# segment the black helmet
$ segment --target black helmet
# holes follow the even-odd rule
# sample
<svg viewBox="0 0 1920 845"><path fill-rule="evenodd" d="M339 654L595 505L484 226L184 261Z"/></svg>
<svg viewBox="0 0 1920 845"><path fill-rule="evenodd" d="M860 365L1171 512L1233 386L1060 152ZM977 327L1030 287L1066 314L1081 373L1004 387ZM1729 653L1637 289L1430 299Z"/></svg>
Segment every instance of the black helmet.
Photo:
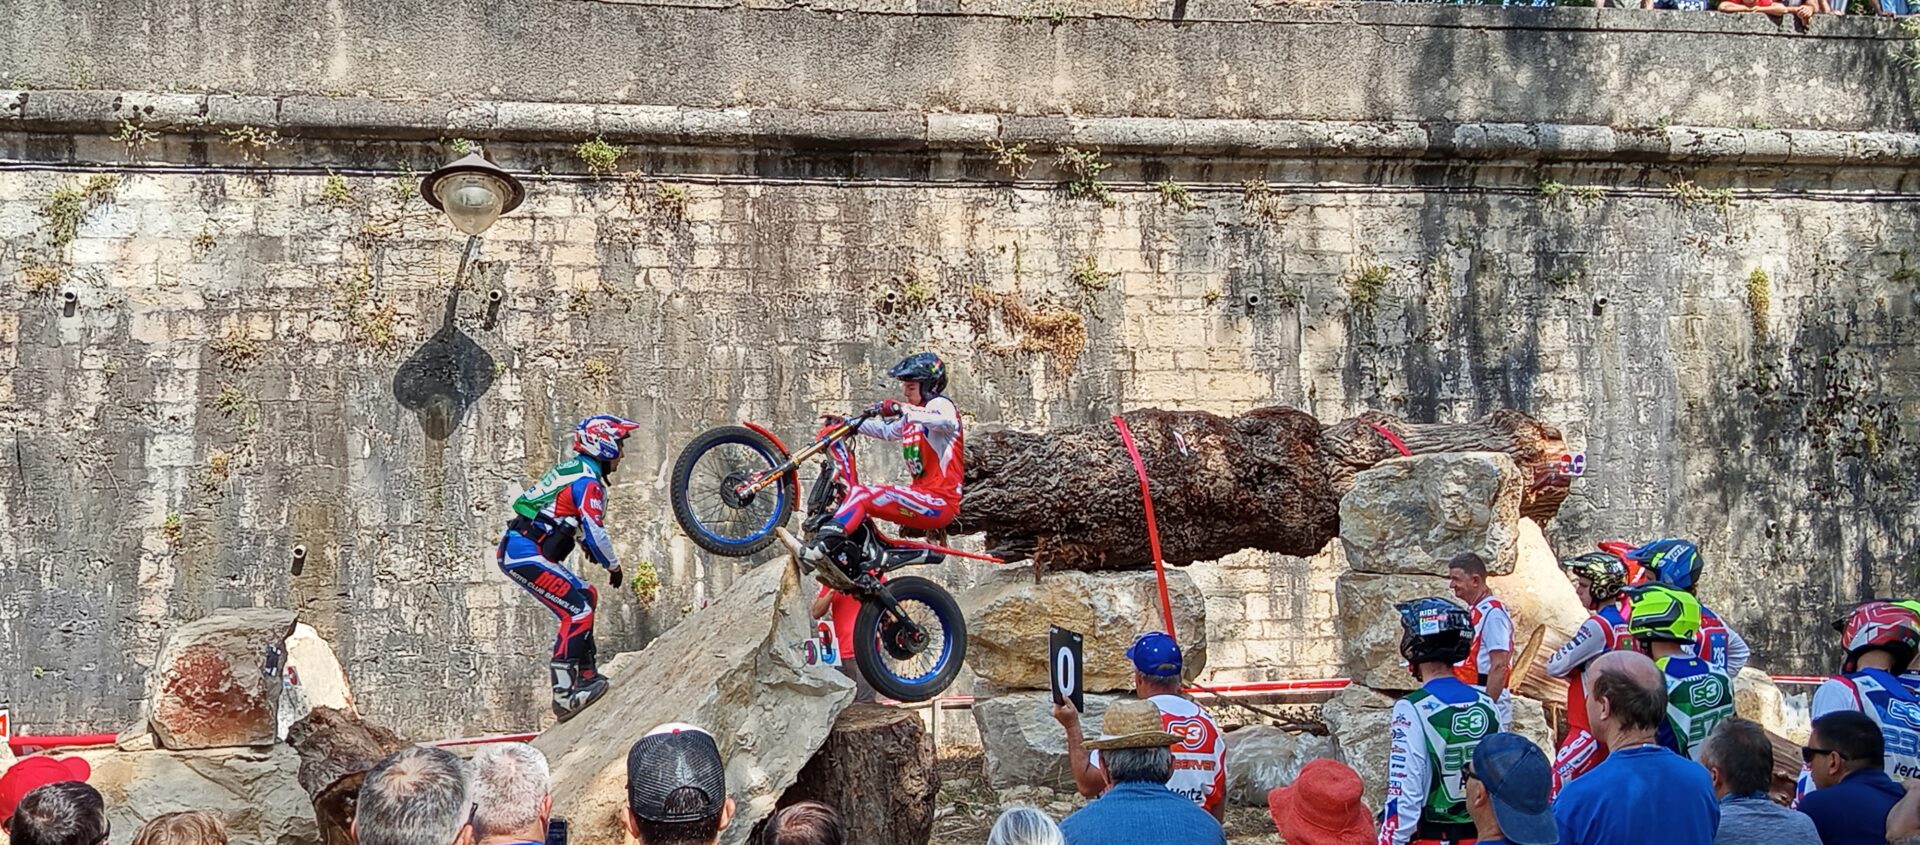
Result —
<svg viewBox="0 0 1920 845"><path fill-rule="evenodd" d="M890 377L905 381L915 381L920 385L924 399L943 394L948 382L946 368L942 359L933 353L924 352L905 357L887 372Z"/></svg>
<svg viewBox="0 0 1920 845"><path fill-rule="evenodd" d="M1395 604L1400 615L1403 632L1400 649L1402 655L1410 664L1417 665L1424 662L1458 663L1468 657L1475 629L1469 611L1442 597L1426 597Z"/></svg>

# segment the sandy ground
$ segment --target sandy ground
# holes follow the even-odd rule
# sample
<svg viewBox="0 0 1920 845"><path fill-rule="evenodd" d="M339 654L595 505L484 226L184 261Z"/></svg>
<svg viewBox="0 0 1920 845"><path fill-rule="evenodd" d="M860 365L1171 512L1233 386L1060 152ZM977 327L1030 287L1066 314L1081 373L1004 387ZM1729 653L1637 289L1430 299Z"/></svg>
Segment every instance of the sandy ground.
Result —
<svg viewBox="0 0 1920 845"><path fill-rule="evenodd" d="M938 766L942 782L930 845L982 845L995 819L1004 807L1013 804L1025 804L1041 808L1057 820L1084 805L1086 801L1075 794L1058 793L1043 787L1023 787L995 791L986 782L980 749L963 746L949 746L941 750ZM1281 841L1265 808L1229 808L1227 827L1228 840L1235 845L1281 845Z"/></svg>

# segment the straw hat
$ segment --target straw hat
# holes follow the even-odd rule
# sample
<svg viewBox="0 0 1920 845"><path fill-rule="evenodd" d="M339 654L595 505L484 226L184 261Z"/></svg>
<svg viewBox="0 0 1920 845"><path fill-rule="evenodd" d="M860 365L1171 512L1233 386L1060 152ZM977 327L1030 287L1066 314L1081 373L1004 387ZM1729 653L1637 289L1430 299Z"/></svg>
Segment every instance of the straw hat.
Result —
<svg viewBox="0 0 1920 845"><path fill-rule="evenodd" d="M1104 750L1169 747L1181 739L1164 730L1160 709L1153 702L1144 700L1119 700L1110 705L1103 716L1101 737L1086 744L1089 749Z"/></svg>

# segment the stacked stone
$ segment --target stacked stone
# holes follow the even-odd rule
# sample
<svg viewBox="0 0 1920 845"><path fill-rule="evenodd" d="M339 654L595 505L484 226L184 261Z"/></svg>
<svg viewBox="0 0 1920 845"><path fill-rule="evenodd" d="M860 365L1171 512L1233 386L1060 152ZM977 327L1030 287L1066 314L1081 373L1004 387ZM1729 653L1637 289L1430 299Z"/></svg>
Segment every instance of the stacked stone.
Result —
<svg viewBox="0 0 1920 845"><path fill-rule="evenodd" d="M959 598L968 615L968 664L976 676L973 715L979 731L988 781L994 788L1041 787L1070 794L1074 791L1062 727L1052 718L1047 636L1051 625L1083 634L1084 731L1097 736L1106 706L1117 697L1132 693L1132 669L1124 651L1141 632L1165 629L1154 572L1049 572L1037 582L1026 567L998 571ZM1176 634L1182 647L1187 678L1197 677L1207 663L1205 597L1184 570L1169 569L1167 577Z"/></svg>
<svg viewBox="0 0 1920 845"><path fill-rule="evenodd" d="M299 756L280 736L283 689L297 619L290 609L223 610L171 630L148 677L144 720L122 733L116 746L79 752L93 765L91 783L105 795L114 845L124 845L146 820L161 813L186 809L206 810L220 816L235 840L282 845L307 845L320 841L312 804L298 782ZM309 654L300 669L321 678L340 673L330 648L319 642L301 646ZM343 683L327 694L348 697Z"/></svg>
<svg viewBox="0 0 1920 845"><path fill-rule="evenodd" d="M1474 552L1487 562L1495 596L1519 600L1508 604L1515 621L1515 657L1531 631L1542 623L1570 631L1585 616L1535 526L1520 517L1521 497L1529 480L1504 453L1470 452L1423 455L1391 460L1356 475L1354 486L1341 500L1341 540L1350 569L1336 580L1340 640L1348 675L1355 683L1325 704L1322 715L1346 758L1362 776L1375 807L1383 795L1390 737L1388 723L1394 698L1419 687L1400 657L1401 626L1395 603L1426 596L1450 597L1446 561L1463 552ZM1551 734L1540 703L1515 694L1511 729L1527 736L1551 753Z"/></svg>

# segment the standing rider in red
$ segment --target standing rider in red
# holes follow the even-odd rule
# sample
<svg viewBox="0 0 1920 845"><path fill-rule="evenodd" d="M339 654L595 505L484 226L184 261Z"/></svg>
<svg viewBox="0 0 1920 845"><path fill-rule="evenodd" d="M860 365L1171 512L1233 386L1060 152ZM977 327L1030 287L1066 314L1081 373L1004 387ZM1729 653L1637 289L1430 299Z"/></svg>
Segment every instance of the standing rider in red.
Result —
<svg viewBox="0 0 1920 845"><path fill-rule="evenodd" d="M822 525L803 553L808 563L817 566L830 559L843 557L848 547L847 539L871 516L916 529L937 531L950 523L959 511L963 473L963 432L956 404L943 394L948 381L945 363L933 353L920 353L905 358L888 371L889 376L902 381L903 401L886 399L869 408L878 417L861 423L860 433L874 438L900 442L911 480L908 486L854 484L833 518Z"/></svg>
<svg viewBox="0 0 1920 845"><path fill-rule="evenodd" d="M637 422L610 415L598 415L582 421L576 428L572 444L577 456L552 468L512 503L515 513L497 551L499 568L561 620L550 664L553 683L553 711L564 722L606 693L609 680L596 671L593 620L598 591L562 565L578 540L592 560L608 570L612 587L619 588L625 575L603 526L606 477L617 469L627 436L639 426Z"/></svg>

